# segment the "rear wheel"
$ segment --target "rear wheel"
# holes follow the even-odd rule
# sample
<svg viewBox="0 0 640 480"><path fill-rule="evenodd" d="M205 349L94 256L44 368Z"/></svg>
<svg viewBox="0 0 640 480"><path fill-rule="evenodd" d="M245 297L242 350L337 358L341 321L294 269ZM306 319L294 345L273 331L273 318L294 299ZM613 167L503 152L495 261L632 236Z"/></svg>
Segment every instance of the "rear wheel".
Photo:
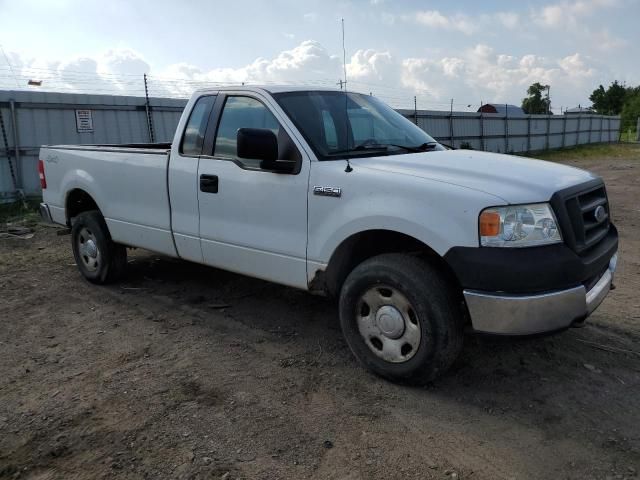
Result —
<svg viewBox="0 0 640 480"><path fill-rule="evenodd" d="M122 277L126 268L127 260L125 247L112 241L105 221L100 212L94 210L80 213L74 220L71 237L74 257L79 270L88 281L98 284L112 283Z"/></svg>
<svg viewBox="0 0 640 480"><path fill-rule="evenodd" d="M341 290L340 303L340 319L343 332L352 351L362 364L375 373L391 380L419 384L433 380L447 370L457 357L462 347L463 331L463 315L453 287L446 281L440 271L422 259L403 254L384 254L367 260L355 268L347 278Z"/></svg>

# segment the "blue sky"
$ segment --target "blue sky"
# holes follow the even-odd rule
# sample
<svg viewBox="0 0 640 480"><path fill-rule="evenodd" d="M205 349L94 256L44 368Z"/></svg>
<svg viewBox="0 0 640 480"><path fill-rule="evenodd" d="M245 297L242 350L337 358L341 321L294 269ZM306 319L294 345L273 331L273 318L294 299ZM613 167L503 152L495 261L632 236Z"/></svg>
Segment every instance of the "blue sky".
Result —
<svg viewBox="0 0 640 480"><path fill-rule="evenodd" d="M141 73L150 73L153 94L186 95L193 87L213 82L292 83L336 84L342 73L341 18L345 18L349 88L373 93L398 106L409 106L417 95L420 108L443 108L453 97L456 109L475 109L480 102L520 103L528 85L536 81L550 84L554 108L589 104L588 96L595 87L617 79L633 85L640 84L640 63L635 59L639 41L640 0L458 1L398 1L384 0L300 1L282 0L260 1L121 1L100 2L63 0L0 0L0 42L6 55L0 55L0 88L24 87L28 78L43 80L43 86L68 91L90 90L139 93Z"/></svg>

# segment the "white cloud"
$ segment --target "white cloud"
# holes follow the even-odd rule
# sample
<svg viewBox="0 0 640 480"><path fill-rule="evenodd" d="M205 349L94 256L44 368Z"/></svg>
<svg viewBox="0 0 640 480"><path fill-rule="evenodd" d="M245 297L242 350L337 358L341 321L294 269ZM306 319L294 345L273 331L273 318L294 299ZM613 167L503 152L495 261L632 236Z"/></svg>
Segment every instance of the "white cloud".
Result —
<svg viewBox="0 0 640 480"><path fill-rule="evenodd" d="M304 20L310 22L316 22L318 18L318 13L316 12L308 12L310 13L305 13L303 16Z"/></svg>
<svg viewBox="0 0 640 480"><path fill-rule="evenodd" d="M102 55L99 60L99 71L120 74L137 74L141 76L145 73L149 73L150 69L150 65L144 60L142 55L131 49L123 48L109 50Z"/></svg>
<svg viewBox="0 0 640 480"><path fill-rule="evenodd" d="M575 0L573 1L563 1L559 3L546 5L539 11L534 11L533 18L536 23L542 26L551 28L566 27L574 28L582 21L583 17L593 15L597 10L619 6L619 0Z"/></svg>
<svg viewBox="0 0 640 480"><path fill-rule="evenodd" d="M144 92L142 79L143 73L150 73L150 66L139 53L127 48L110 49L94 57L74 57L64 60L49 60L23 57L14 52L9 54L9 59L17 78L5 83L7 87L14 88L16 80L19 87L24 88L29 80L41 80L44 88L63 91L74 91L91 93L140 94Z"/></svg>
<svg viewBox="0 0 640 480"><path fill-rule="evenodd" d="M554 94L563 98L564 105L584 101L582 97L601 81L602 73L595 67L591 58L579 53L553 58L532 54L516 56L503 53L483 44L477 44L471 48L460 50L456 55L404 58L394 56L391 52L366 49L356 51L348 60L347 71L350 88L359 91L372 92L395 106L406 107L413 103L413 95L418 95L423 108L445 108L443 104L453 97L459 103L479 104L479 100L509 103L519 103L529 85L535 82L551 85ZM80 57L62 61L31 60L9 53L14 68L22 77L42 79L46 87L62 86L61 90L102 93L143 94L141 73L150 72L150 91L153 96L188 96L194 88L217 83L285 83L318 84L332 88L343 75L341 57L330 54L319 42L307 40L270 58L258 58L238 68L218 68L207 70L185 63L176 63L160 71L152 71L148 63L140 54L128 49L113 50L91 57Z"/></svg>
<svg viewBox="0 0 640 480"><path fill-rule="evenodd" d="M552 85L552 93L563 99L564 105L581 101L582 95L589 91L599 73L586 57L578 53L557 59L547 58L532 54L523 55L519 57L497 53L487 45L479 44L474 47L461 52L459 56L439 59L410 58L402 60L402 84L406 89L416 91L423 96L423 101L442 102L451 97L457 102L478 104L479 100L519 104L525 93L528 86L535 82ZM558 107L563 103L553 103Z"/></svg>
<svg viewBox="0 0 640 480"><path fill-rule="evenodd" d="M520 22L520 17L517 13L509 12L499 12L495 14L495 18L505 27L509 29L515 29L519 26Z"/></svg>
<svg viewBox="0 0 640 480"><path fill-rule="evenodd" d="M535 15L534 17L539 24L550 27L553 26L558 26L562 25L565 21L569 20L565 14L565 9L560 5L550 5L543 8L541 12Z"/></svg>
<svg viewBox="0 0 640 480"><path fill-rule="evenodd" d="M432 10L430 11L421 11L416 13L415 18L417 22L430 27L439 28L451 28L451 23L449 19L436 10Z"/></svg>
<svg viewBox="0 0 640 480"><path fill-rule="evenodd" d="M418 11L402 17L406 22L414 22L430 28L461 32L467 35L471 35L483 31L492 31L498 26L513 30L520 25L520 18L519 14L512 12L498 12L491 14L483 14L474 16L458 13L451 15L446 15L437 10L427 10L425 11Z"/></svg>
<svg viewBox="0 0 640 480"><path fill-rule="evenodd" d="M411 15L405 16L405 20L410 20L431 28L458 31L468 35L476 32L478 28L478 23L472 18L466 15L458 14L451 16L446 16L435 9L426 11L418 11Z"/></svg>
<svg viewBox="0 0 640 480"><path fill-rule="evenodd" d="M558 63L564 72L570 77L576 76L579 77L589 77L593 76L595 72L594 68L587 66L585 60L578 52L574 54L563 58L558 61Z"/></svg>
<svg viewBox="0 0 640 480"><path fill-rule="evenodd" d="M410 90L414 90L425 95L431 99L439 99L444 95L444 91L440 87L439 83L437 79L438 75L438 65L434 61L422 58L409 58L402 61L402 86Z"/></svg>
<svg viewBox="0 0 640 480"><path fill-rule="evenodd" d="M443 58L440 62L444 75L450 77L459 77L462 72L464 68L464 62L462 59L453 57L455 58Z"/></svg>
<svg viewBox="0 0 640 480"><path fill-rule="evenodd" d="M596 50L603 52L609 52L617 50L627 46L628 42L621 38L614 36L606 29L603 29L598 31L591 31L590 36L592 43Z"/></svg>
<svg viewBox="0 0 640 480"><path fill-rule="evenodd" d="M227 83L238 84L242 82L254 84L265 83L288 83L318 81L333 85L342 75L342 63L339 57L330 55L324 47L318 42L308 40L302 42L293 49L283 51L271 59L259 58L244 66L237 68L218 68L206 71L192 65L182 64L171 65L158 75L163 78L181 78L192 82L184 86L184 92L188 94L188 90L193 88L193 81L203 85L207 83Z"/></svg>
<svg viewBox="0 0 640 480"><path fill-rule="evenodd" d="M498 65L503 67L507 67L513 64L515 57L509 55L503 54L501 54L497 56L497 63Z"/></svg>
<svg viewBox="0 0 640 480"><path fill-rule="evenodd" d="M347 65L347 70L348 78L364 81L369 81L373 80L382 81L388 81L393 74L398 71L394 60L389 52L379 52L369 49L367 50L359 50L351 57L350 61Z"/></svg>

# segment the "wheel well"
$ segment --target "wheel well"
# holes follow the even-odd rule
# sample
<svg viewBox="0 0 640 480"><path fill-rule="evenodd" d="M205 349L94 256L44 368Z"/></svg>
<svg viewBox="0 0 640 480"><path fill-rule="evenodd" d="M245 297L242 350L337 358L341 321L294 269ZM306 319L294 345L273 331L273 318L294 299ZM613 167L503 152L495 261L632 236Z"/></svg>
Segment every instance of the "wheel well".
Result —
<svg viewBox="0 0 640 480"><path fill-rule="evenodd" d="M65 208L67 223L70 227L71 223L71 219L83 212L91 210L100 210L92 197L86 192L80 189L74 189L68 193Z"/></svg>
<svg viewBox="0 0 640 480"><path fill-rule="evenodd" d="M386 253L406 253L426 259L441 270L444 276L456 286L459 287L459 283L454 273L444 259L426 244L408 235L394 231L384 230L370 230L355 234L343 241L337 248L332 255L326 270L317 272L310 286L310 290L319 291L333 296L338 295L346 277L358 265L369 258Z"/></svg>

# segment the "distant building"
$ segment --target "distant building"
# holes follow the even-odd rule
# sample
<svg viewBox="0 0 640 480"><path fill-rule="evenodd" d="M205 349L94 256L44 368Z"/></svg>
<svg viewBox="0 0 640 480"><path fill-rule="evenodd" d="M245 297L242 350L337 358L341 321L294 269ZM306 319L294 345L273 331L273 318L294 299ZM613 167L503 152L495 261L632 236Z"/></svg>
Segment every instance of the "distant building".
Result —
<svg viewBox="0 0 640 480"><path fill-rule="evenodd" d="M592 114L594 113L592 109L590 108L583 107L577 106L579 107L569 108L564 111L565 116L566 115L570 115L587 114Z"/></svg>
<svg viewBox="0 0 640 480"><path fill-rule="evenodd" d="M505 113L509 116L521 116L526 115L522 108L515 105L507 104L495 104L489 103L481 106L478 110L478 112L487 113L494 113L505 114Z"/></svg>

